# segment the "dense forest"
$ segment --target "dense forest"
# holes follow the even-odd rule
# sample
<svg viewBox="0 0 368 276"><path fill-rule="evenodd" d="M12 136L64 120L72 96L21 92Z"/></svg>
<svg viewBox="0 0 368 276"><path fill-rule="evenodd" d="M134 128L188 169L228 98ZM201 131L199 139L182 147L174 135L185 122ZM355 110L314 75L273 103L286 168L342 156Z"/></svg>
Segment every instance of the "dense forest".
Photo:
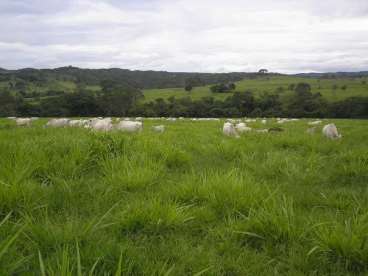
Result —
<svg viewBox="0 0 368 276"><path fill-rule="evenodd" d="M180 73L132 71L119 69L102 69L94 70L71 67L40 70L32 69L25 69L13 71L0 69L0 116L40 116L44 117L59 116L142 116L155 117L159 116L208 117L322 117L351 118L368 118L368 97L364 95L349 97L333 102L312 89L311 85L306 82L291 84L285 89L290 90L287 97L281 96L284 89L277 89L273 91L268 91L256 96L252 90L234 91L236 86L235 82L245 78L255 78L260 77L258 73L234 73L220 74ZM158 97L148 102L142 100L144 96L141 88L165 88L168 87L184 87L188 92L188 96L179 98L172 96L166 99ZM227 98L221 100L211 96L193 99L189 95L191 88L211 84L208 89L214 94L231 92ZM350 77L355 78L366 76L366 71L349 75L334 74L314 75L308 76L312 78L333 78ZM63 83L71 83L75 86L71 89L51 89L50 84L56 81ZM364 79L360 84L368 86ZM341 90L347 90L342 85Z"/></svg>

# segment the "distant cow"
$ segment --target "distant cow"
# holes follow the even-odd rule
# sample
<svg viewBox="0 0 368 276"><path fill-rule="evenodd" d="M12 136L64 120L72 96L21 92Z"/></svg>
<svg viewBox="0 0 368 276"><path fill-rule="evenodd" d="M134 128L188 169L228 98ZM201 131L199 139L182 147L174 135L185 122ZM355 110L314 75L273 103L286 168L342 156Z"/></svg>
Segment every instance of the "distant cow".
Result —
<svg viewBox="0 0 368 276"><path fill-rule="evenodd" d="M56 119L51 119L51 120L47 122L46 127L63 127L68 126L69 120L70 119L63 118L60 118Z"/></svg>
<svg viewBox="0 0 368 276"><path fill-rule="evenodd" d="M232 123L228 122L226 122L225 124L224 122L223 129L223 133L227 136L239 138L239 134L237 133L236 129Z"/></svg>
<svg viewBox="0 0 368 276"><path fill-rule="evenodd" d="M86 127L84 126L88 125L89 121L88 120L84 120L81 119L77 120L70 120L68 123L70 127Z"/></svg>
<svg viewBox="0 0 368 276"><path fill-rule="evenodd" d="M238 132L240 133L247 132L253 130L249 127L247 127L245 123L238 123L235 127Z"/></svg>
<svg viewBox="0 0 368 276"><path fill-rule="evenodd" d="M143 127L143 123L138 121L122 121L118 123L115 128L120 131L127 132L138 132L142 131Z"/></svg>
<svg viewBox="0 0 368 276"><path fill-rule="evenodd" d="M342 137L341 134L339 134L337 129L335 125L335 124L332 123L324 126L322 131L323 135L330 139L338 139Z"/></svg>
<svg viewBox="0 0 368 276"><path fill-rule="evenodd" d="M32 119L30 118L18 118L16 119L15 120L15 121L18 127L19 126L30 126L32 121Z"/></svg>
<svg viewBox="0 0 368 276"><path fill-rule="evenodd" d="M152 130L158 133L163 133L165 130L165 126L163 125L157 125L159 126L154 126L153 125Z"/></svg>
<svg viewBox="0 0 368 276"><path fill-rule="evenodd" d="M106 118L102 119L96 118L98 119L92 119L89 124L90 128L97 131L110 131L112 128L112 119L110 118Z"/></svg>

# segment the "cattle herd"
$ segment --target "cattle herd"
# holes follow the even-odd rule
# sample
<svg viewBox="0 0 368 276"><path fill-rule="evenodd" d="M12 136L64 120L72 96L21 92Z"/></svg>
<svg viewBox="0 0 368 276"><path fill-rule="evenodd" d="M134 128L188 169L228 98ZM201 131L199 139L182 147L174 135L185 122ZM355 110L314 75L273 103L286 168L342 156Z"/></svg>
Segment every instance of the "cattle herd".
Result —
<svg viewBox="0 0 368 276"><path fill-rule="evenodd" d="M77 127L86 128L97 131L109 131L114 130L133 133L136 132L141 132L143 129L143 117L138 117L134 119L127 118L119 119L106 118L98 117L99 118L83 119L79 119L57 118L51 119L46 123L45 127ZM257 122L257 119L249 118L243 119L227 119L223 126L223 134L232 137L239 138L242 133L250 132L253 131L259 133L282 132L284 128L276 127L261 129L254 129L248 126L247 123ZM329 139L338 139L342 137L338 132L338 131L334 123L325 125L322 129L322 134ZM37 117L27 118L8 117L8 119L15 120L17 126L30 126L32 122L38 119ZM317 126L323 123L321 120L309 121L308 123L311 127L307 129L307 133L312 134L316 132ZM288 122L298 121L300 119L277 118L276 120L277 124L284 124ZM151 127L153 132L162 133L165 131L165 125L156 125ZM184 120L183 116L178 118L145 118L148 120L165 120L169 121ZM190 121L221 121L217 118L191 118ZM268 123L267 119L261 119L261 123L265 125Z"/></svg>

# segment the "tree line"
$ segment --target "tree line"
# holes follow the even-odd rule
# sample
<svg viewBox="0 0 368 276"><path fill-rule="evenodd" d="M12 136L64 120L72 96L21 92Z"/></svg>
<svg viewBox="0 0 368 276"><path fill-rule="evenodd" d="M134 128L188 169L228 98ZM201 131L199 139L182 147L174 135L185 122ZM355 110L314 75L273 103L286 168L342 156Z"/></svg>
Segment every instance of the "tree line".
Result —
<svg viewBox="0 0 368 276"><path fill-rule="evenodd" d="M196 100L189 97L178 98L172 97L166 99L158 98L153 101L144 103L140 100L144 97L140 90L129 85L111 81L102 81L100 85L102 87L101 91L92 92L81 87L75 93L49 93L49 96L33 98L26 98L20 93L12 93L7 90L0 91L0 116L27 116L56 117L79 116L83 117L96 116L135 116L158 117L164 116L181 117L240 117L244 116L253 117L293 117L298 118L307 117L356 118L368 118L368 97L352 97L336 102L329 102L319 93L312 93L310 85L306 83L293 84L293 92L286 97L281 95L278 91L265 93L257 96L251 91L235 92L224 100L219 100L212 97L206 97Z"/></svg>

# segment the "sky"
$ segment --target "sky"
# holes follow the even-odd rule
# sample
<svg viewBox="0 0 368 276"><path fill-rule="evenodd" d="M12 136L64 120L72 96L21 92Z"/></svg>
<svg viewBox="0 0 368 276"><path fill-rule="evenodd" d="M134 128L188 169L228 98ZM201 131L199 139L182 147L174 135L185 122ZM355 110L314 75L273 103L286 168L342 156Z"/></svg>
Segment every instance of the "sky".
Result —
<svg viewBox="0 0 368 276"><path fill-rule="evenodd" d="M311 72L359 71L368 70L368 0L206 0L0 0L0 68L15 69L30 67L37 68L53 68L70 65L85 68L120 68L136 70L162 70L176 72L253 72L263 68L273 72L288 73Z"/></svg>

